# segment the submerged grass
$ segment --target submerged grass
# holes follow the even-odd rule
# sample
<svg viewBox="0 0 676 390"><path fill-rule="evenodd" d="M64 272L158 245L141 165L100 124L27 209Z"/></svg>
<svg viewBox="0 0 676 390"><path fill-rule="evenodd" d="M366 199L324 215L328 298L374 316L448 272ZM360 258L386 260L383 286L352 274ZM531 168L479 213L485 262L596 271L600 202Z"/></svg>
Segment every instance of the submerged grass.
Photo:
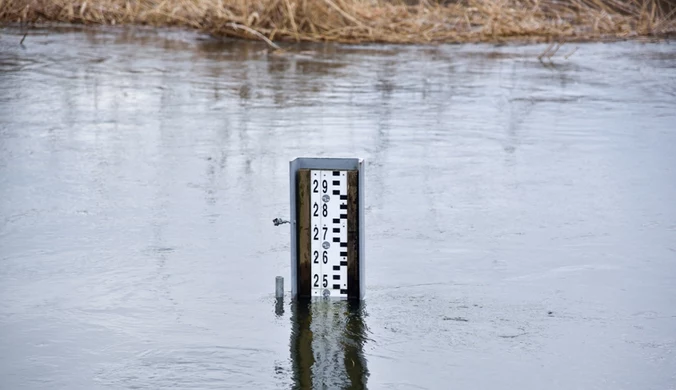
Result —
<svg viewBox="0 0 676 390"><path fill-rule="evenodd" d="M337 0L40 0L0 0L0 22L34 23L51 21L92 24L146 24L160 26L180 26L194 28L218 36L230 36L265 40L274 47L273 40L298 41L378 42L397 43L463 42L497 42L513 40L544 41L576 41L646 37L663 37L676 33L676 7L672 0L461 0L455 1Z"/></svg>

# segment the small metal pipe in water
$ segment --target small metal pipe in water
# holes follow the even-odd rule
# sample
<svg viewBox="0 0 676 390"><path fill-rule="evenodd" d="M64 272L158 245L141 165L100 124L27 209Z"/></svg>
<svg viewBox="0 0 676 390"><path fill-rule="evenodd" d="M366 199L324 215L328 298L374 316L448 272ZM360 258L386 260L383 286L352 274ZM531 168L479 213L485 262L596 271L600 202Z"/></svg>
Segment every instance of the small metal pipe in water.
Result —
<svg viewBox="0 0 676 390"><path fill-rule="evenodd" d="M284 294L284 278L281 276L277 276L276 279L276 298L283 298Z"/></svg>

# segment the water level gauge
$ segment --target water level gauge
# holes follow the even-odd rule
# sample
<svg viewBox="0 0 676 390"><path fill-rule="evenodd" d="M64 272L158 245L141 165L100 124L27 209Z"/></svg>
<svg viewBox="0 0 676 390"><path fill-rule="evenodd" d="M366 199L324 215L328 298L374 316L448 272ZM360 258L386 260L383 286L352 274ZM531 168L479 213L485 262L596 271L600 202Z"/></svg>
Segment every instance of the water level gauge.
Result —
<svg viewBox="0 0 676 390"><path fill-rule="evenodd" d="M362 299L364 294L363 286L364 282L363 202L361 201L363 192L363 161L359 159L325 159L299 158L291 162L291 207L293 223L291 224L292 270L292 296L299 298L331 298Z"/></svg>

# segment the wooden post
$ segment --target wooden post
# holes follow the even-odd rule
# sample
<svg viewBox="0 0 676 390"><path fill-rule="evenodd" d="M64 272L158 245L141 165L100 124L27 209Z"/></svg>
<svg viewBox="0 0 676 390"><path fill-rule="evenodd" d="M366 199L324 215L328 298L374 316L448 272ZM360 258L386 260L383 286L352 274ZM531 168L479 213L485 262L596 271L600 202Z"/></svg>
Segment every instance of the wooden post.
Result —
<svg viewBox="0 0 676 390"><path fill-rule="evenodd" d="M297 288L297 292L298 298L305 299L311 297L311 245L310 232L311 228L310 207L310 169L302 169L298 171L297 204L298 241Z"/></svg>
<svg viewBox="0 0 676 390"><path fill-rule="evenodd" d="M348 240L347 255L348 299L360 299L359 250L359 199L358 195L359 183L359 171L352 170L347 172L347 230Z"/></svg>

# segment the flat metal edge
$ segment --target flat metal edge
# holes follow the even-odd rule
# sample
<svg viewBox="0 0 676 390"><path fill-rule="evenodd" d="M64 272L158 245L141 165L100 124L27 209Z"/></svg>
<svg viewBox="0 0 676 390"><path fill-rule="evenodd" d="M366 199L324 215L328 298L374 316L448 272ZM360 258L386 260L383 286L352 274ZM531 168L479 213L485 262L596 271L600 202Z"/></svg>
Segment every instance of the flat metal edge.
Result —
<svg viewBox="0 0 676 390"><path fill-rule="evenodd" d="M289 226L290 232L290 273L291 296L296 299L297 293L297 232L297 221L296 198L296 176L299 169L299 163L296 159L289 162L290 204L290 222Z"/></svg>
<svg viewBox="0 0 676 390"><path fill-rule="evenodd" d="M359 270L360 300L364 300L366 288L365 278L366 280L365 253L365 238L366 234L365 225L365 217L364 206L366 202L365 193L365 166L363 158L359 158L358 161L357 168L359 176L358 180L359 186L358 194L359 198L359 203L358 207L359 213Z"/></svg>
<svg viewBox="0 0 676 390"><path fill-rule="evenodd" d="M355 158L327 158L305 157L299 157L292 161L297 161L298 165L297 169L325 169L348 170L359 170L359 163L361 159Z"/></svg>

